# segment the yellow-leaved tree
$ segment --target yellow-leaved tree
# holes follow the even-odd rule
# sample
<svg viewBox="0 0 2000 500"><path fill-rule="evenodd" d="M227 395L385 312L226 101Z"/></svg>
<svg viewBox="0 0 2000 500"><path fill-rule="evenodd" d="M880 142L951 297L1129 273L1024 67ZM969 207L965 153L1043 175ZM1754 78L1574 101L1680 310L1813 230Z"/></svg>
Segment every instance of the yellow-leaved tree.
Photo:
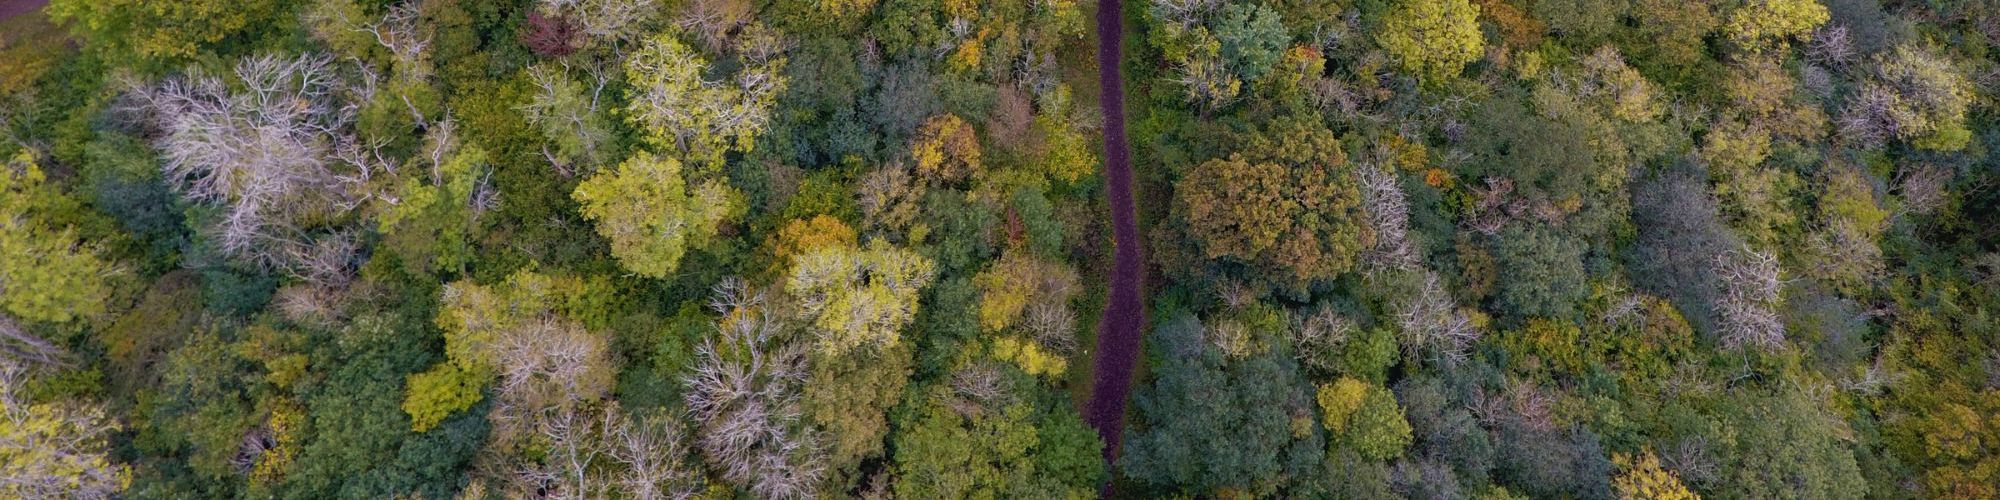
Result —
<svg viewBox="0 0 2000 500"><path fill-rule="evenodd" d="M1673 472L1664 468L1659 460L1651 450L1646 450L1635 457L1622 454L1614 455L1613 459L1625 472L1614 479L1613 484L1621 500L1698 500L1700 496L1689 490Z"/></svg>
<svg viewBox="0 0 2000 500"><path fill-rule="evenodd" d="M1724 30L1734 42L1751 51L1761 51L1768 47L1782 47L1789 39L1807 34L1829 20L1830 14L1827 8L1816 0L1751 0L1729 14Z"/></svg>
<svg viewBox="0 0 2000 500"><path fill-rule="evenodd" d="M108 417L100 406L75 402L33 403L23 391L25 383L25 368L11 361L0 360L0 498L109 498L127 488L131 481L130 471L126 466L112 462L107 452L110 436L121 428L116 419Z"/></svg>
<svg viewBox="0 0 2000 500"><path fill-rule="evenodd" d="M99 255L99 249L84 240L73 225L59 223L83 210L52 186L44 183L44 175L25 149L0 168L0 306L7 313L25 320L61 323L102 313L109 288L106 277L112 269Z"/></svg>
<svg viewBox="0 0 2000 500"><path fill-rule="evenodd" d="M818 338L817 348L824 353L838 355L856 348L886 346L899 340L900 330L914 319L921 289L929 285L937 274L936 263L914 251L893 246L881 240L872 240L864 247L834 245L814 249L795 257L784 286L785 291L798 301L800 312Z"/></svg>
<svg viewBox="0 0 2000 500"><path fill-rule="evenodd" d="M1480 58L1484 50L1484 39L1477 22L1479 8L1467 0L1404 0L1396 5L1385 17L1376 37L1377 43L1408 72L1430 84L1458 75L1464 65Z"/></svg>
<svg viewBox="0 0 2000 500"><path fill-rule="evenodd" d="M600 172L579 184L572 196L580 203L583 216L596 222L597 232L610 240L612 253L626 269L643 276L661 278L675 272L687 250L706 248L716 237L721 223L739 216L743 209L742 195L719 179L709 179L690 190L679 160L641 151L615 168Z"/></svg>

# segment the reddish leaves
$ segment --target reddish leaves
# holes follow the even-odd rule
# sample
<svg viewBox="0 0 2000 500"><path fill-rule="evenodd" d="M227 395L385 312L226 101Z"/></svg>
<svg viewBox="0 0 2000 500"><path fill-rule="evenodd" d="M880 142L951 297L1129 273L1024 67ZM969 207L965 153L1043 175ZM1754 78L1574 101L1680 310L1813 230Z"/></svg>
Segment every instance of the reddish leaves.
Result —
<svg viewBox="0 0 2000 500"><path fill-rule="evenodd" d="M581 29L575 21L563 15L545 15L539 12L530 12L519 34L520 41L538 56L546 58L557 58L566 56L579 48L581 40Z"/></svg>

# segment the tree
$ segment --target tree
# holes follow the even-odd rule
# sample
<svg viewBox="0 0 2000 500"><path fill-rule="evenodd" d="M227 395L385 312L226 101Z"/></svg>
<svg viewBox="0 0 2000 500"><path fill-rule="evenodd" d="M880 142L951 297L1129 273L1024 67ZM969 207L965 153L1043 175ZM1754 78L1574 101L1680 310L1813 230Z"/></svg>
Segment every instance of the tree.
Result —
<svg viewBox="0 0 2000 500"><path fill-rule="evenodd" d="M1408 353L1427 356L1448 365L1464 361L1468 358L1472 345L1483 335L1470 316L1460 308L1445 288L1441 278L1434 270L1413 271L1417 280L1415 289L1392 304L1391 309L1401 334L1398 338Z"/></svg>
<svg viewBox="0 0 2000 500"><path fill-rule="evenodd" d="M786 222L769 241L773 268L776 274L783 276L789 270L794 258L818 248L841 246L851 247L858 246L858 234L840 219L827 215L816 215L808 219L794 219Z"/></svg>
<svg viewBox="0 0 2000 500"><path fill-rule="evenodd" d="M1722 346L1729 348L1753 347L1770 350L1783 347L1785 339L1785 327L1777 308L1781 305L1783 285L1777 260L1772 254L1745 247L1715 256L1714 273L1721 289L1714 305L1720 320Z"/></svg>
<svg viewBox="0 0 2000 500"><path fill-rule="evenodd" d="M1273 494L1288 486L1288 480L1302 480L1305 470L1318 469L1324 449L1322 435L1312 430L1311 395L1288 351L1274 347L1234 360L1206 339L1206 329L1189 315L1163 321L1149 342L1161 361L1152 370L1155 379L1140 386L1133 396L1140 424L1128 429L1119 469L1135 481L1194 494L1236 489L1253 494Z"/></svg>
<svg viewBox="0 0 2000 500"><path fill-rule="evenodd" d="M1759 498L1863 498L1868 492L1852 450L1842 437L1851 434L1844 420L1796 389L1746 392L1730 408L1726 422L1736 434L1732 460L1724 465L1725 480L1735 494Z"/></svg>
<svg viewBox="0 0 2000 500"><path fill-rule="evenodd" d="M641 151L610 171L600 172L579 184L573 194L584 216L596 222L598 233L611 241L613 254L626 269L643 276L662 278L674 273L687 250L707 248L717 237L720 225L739 216L743 208L742 195L717 179L708 180L690 192L679 161Z"/></svg>
<svg viewBox="0 0 2000 500"><path fill-rule="evenodd" d="M1401 0L1384 17L1375 41L1407 72L1429 83L1437 83L1444 79L1457 76L1463 66L1483 56L1484 40L1477 23L1479 8L1467 0Z"/></svg>
<svg viewBox="0 0 2000 500"><path fill-rule="evenodd" d="M1373 388L1364 381L1343 377L1333 383L1320 386L1316 398L1322 413L1322 423L1334 439L1346 435L1349 421L1361 407Z"/></svg>
<svg viewBox="0 0 2000 500"><path fill-rule="evenodd" d="M1075 318L1071 305L1079 286L1075 271L1059 262L1032 255L1017 246L973 278L973 283L982 290L978 314L983 330L998 336L993 339L995 357L1015 362L1031 374L1060 376L1067 366L1066 357L1076 353L1078 346L1074 336Z"/></svg>
<svg viewBox="0 0 2000 500"><path fill-rule="evenodd" d="M614 406L606 410L606 439L610 442L607 455L625 469L613 476L613 483L625 496L638 500L682 500L693 498L702 490L703 479L697 467L686 460L689 449L686 432L679 418L667 415L640 416L620 413Z"/></svg>
<svg viewBox="0 0 2000 500"><path fill-rule="evenodd" d="M526 120L538 126L546 138L557 146L552 157L564 164L582 163L585 167L593 167L600 157L600 149L610 138L609 126L598 112L600 87L586 96L584 85L572 78L564 71L547 64L539 64L529 68L528 77L537 89L532 98L521 110Z"/></svg>
<svg viewBox="0 0 2000 500"><path fill-rule="evenodd" d="M187 59L242 33L270 26L285 9L278 0L231 1L227 0L202 0L162 3L139 0L63 0L54 2L48 8L51 18L69 25L72 31L110 54L132 53L146 58L167 59Z"/></svg>
<svg viewBox="0 0 2000 500"><path fill-rule="evenodd" d="M1723 23L1716 10L1716 1L1687 2L1668 0L1638 0L1628 12L1638 22L1638 34L1649 43L1630 47L1641 66L1653 68L1663 65L1691 68L1708 57L1702 39L1716 30Z"/></svg>
<svg viewBox="0 0 2000 500"><path fill-rule="evenodd" d="M981 325L988 331L999 332L1018 326L1037 332L1037 337L1069 334L1067 325L1040 325L1038 316L1053 314L1049 309L1068 309L1080 286L1076 272L1062 263L1017 250L1008 252L989 267L974 277L973 281L982 291L979 314Z"/></svg>
<svg viewBox="0 0 2000 500"><path fill-rule="evenodd" d="M1252 81L1259 80L1282 56L1290 37L1278 13L1259 3L1233 3L1221 8L1212 24L1214 35L1220 45L1220 55L1228 61L1230 67L1241 80Z"/></svg>
<svg viewBox="0 0 2000 500"><path fill-rule="evenodd" d="M60 323L97 316L103 312L110 290L108 279L116 270L101 258L98 246L84 239L73 224L62 224L62 219L80 213L80 208L49 184L30 153L24 150L0 167L0 304L8 314L30 321ZM54 348L23 333L10 339L26 342L22 346L8 345L0 350L20 361L30 358L50 359Z"/></svg>
<svg viewBox="0 0 2000 500"><path fill-rule="evenodd" d="M603 290L580 279L519 271L497 287L464 282L445 285L436 322L445 332L445 360L426 371L409 376L403 409L411 416L413 429L421 433L432 428L445 417L472 406L481 399L481 391L490 381L499 380L495 416L511 425L496 430L507 439L533 431L539 422L527 416L552 408L573 409L577 402L595 400L608 391L612 376L605 335L590 331L584 320L595 315Z"/></svg>
<svg viewBox="0 0 2000 500"><path fill-rule="evenodd" d="M332 220L359 205L366 181L393 168L378 161L380 156L356 143L347 130L353 115L343 108L341 96L346 90L334 69L332 57L308 54L290 58L271 55L239 59L233 68L240 92L220 78L195 71L133 92L140 109L159 133L154 142L161 154L163 176L190 202L220 209L207 229L224 254L267 268L305 275L317 259L344 261L344 256L317 255L323 235L316 234L316 222Z"/></svg>
<svg viewBox="0 0 2000 500"><path fill-rule="evenodd" d="M982 171L979 141L971 126L955 115L946 114L929 119L918 129L910 147L910 154L918 175L936 182L957 184Z"/></svg>
<svg viewBox="0 0 2000 500"><path fill-rule="evenodd" d="M1889 213L1877 205L1872 188L1861 172L1851 168L1841 168L1829 165L1823 185L1825 190L1820 199L1822 227L1812 233L1801 250L1807 257L1806 274L1853 294L1864 289L1886 269L1881 249L1876 240L1887 226Z"/></svg>
<svg viewBox="0 0 2000 500"><path fill-rule="evenodd" d="M1091 455L1103 446L1074 413L1059 410L1050 418L1036 419L1034 406L1013 394L997 370L975 366L961 369L950 384L937 384L924 393L918 415L896 436L895 469L897 476L894 493L903 498L1076 498L1094 495L1101 479L1101 455Z"/></svg>
<svg viewBox="0 0 2000 500"><path fill-rule="evenodd" d="M1965 114L1974 94L1973 87L1953 61L1914 44L1902 44L1892 51L1876 55L1874 70L1843 108L1838 122L1842 135L1871 146L1889 139L1903 139L1920 148L1942 151L1958 151L1969 143L1972 134L1965 126Z"/></svg>
<svg viewBox="0 0 2000 500"><path fill-rule="evenodd" d="M1730 13L1724 28L1730 39L1753 52L1763 50L1771 45L1783 46L1787 40L1808 34L1830 19L1829 10L1817 0L1749 0Z"/></svg>
<svg viewBox="0 0 2000 500"><path fill-rule="evenodd" d="M1404 417L1402 408L1398 405L1393 395L1386 388L1371 387L1367 395L1349 418L1348 433L1340 442L1352 447L1364 457L1380 461L1390 460L1401 456L1412 441L1412 428Z"/></svg>
<svg viewBox="0 0 2000 500"><path fill-rule="evenodd" d="M607 41L615 45L629 42L644 35L661 9L656 0L539 0L542 9L573 20L578 24L582 33L596 40Z"/></svg>
<svg viewBox="0 0 2000 500"><path fill-rule="evenodd" d="M1632 217L1638 236L1627 261L1632 280L1639 289L1671 300L1678 309L1688 313L1690 322L1711 330L1714 323L1711 305L1719 289L1712 271L1714 256L1728 250L1734 240L1722 222L1716 200L1707 191L1707 177L1691 162L1677 162L1640 178L1632 187Z"/></svg>
<svg viewBox="0 0 2000 500"><path fill-rule="evenodd" d="M726 151L751 151L767 123L778 94L785 88L784 59L778 49L782 47L774 33L761 33L757 36L745 35L739 45L743 66L730 82L709 81L704 75L710 64L692 49L667 33L648 38L625 62L626 78L632 86L626 118L645 133L649 143L686 153L685 158L702 171L718 171Z"/></svg>
<svg viewBox="0 0 2000 500"><path fill-rule="evenodd" d="M559 14L551 15L536 11L530 11L519 35L521 43L538 56L558 58L567 56L574 52L581 43L579 35L580 29L572 19Z"/></svg>
<svg viewBox="0 0 2000 500"><path fill-rule="evenodd" d="M729 280L718 286L711 306L724 318L717 324L718 334L697 347L697 366L684 381L689 388L685 397L690 415L698 422L698 445L710 465L724 480L762 498L798 498L812 496L825 473L825 461L818 435L801 421L800 392L807 375L805 350L790 338L792 334L783 317L772 314L763 294L750 290L739 281Z"/></svg>
<svg viewBox="0 0 2000 500"><path fill-rule="evenodd" d="M494 168L487 153L476 147L457 148L443 143L452 139L437 136L426 149L437 154L433 180L417 175L405 176L397 192L377 194L374 199L378 228L385 236L382 245L400 252L411 265L422 268L426 262L433 271L461 271L474 259L474 243L482 216L499 207L498 191L491 181ZM448 135L456 122L447 121L433 125L432 134Z"/></svg>
<svg viewBox="0 0 2000 500"><path fill-rule="evenodd" d="M913 344L900 343L886 348L864 351L858 350L839 355L809 354L810 373L803 382L801 406L805 417L823 437L824 459L833 479L829 486L844 490L853 487L862 480L866 461L882 457L886 438L892 433L887 413L903 400L905 387L910 382Z"/></svg>
<svg viewBox="0 0 2000 500"><path fill-rule="evenodd" d="M1697 500L1699 496L1688 489L1675 473L1662 467L1660 460L1648 448L1635 457L1623 454L1614 454L1614 462L1626 469L1625 473L1614 479L1614 487L1621 500Z"/></svg>
<svg viewBox="0 0 2000 500"><path fill-rule="evenodd" d="M895 247L881 240L871 240L866 247L835 246L821 247L795 257L783 289L798 301L800 316L808 322L818 339L817 348L824 353L839 354L860 347L881 347L898 342L902 328L914 318L918 304L918 293L935 278L937 271L934 262L913 251Z"/></svg>
<svg viewBox="0 0 2000 500"><path fill-rule="evenodd" d="M131 472L126 466L112 462L108 451L111 435L122 429L117 420L109 418L99 405L73 402L31 403L25 393L25 367L9 360L0 360L0 494L20 498L114 498L131 484Z"/></svg>
<svg viewBox="0 0 2000 500"><path fill-rule="evenodd" d="M1579 243L1549 228L1513 226L1502 233L1496 245L1495 255L1499 268L1510 270L1502 276L1498 292L1498 300L1510 313L1522 316L1567 317L1573 312L1575 303L1584 298L1586 279L1582 259L1585 248Z"/></svg>
<svg viewBox="0 0 2000 500"><path fill-rule="evenodd" d="M1336 277L1350 269L1369 237L1359 206L1361 196L1353 179L1353 169L1336 139L1321 126L1300 116L1274 119L1267 130L1242 137L1242 151L1196 165L1175 182L1174 216L1203 261L1190 263L1180 272L1195 273L1210 265L1247 267L1250 272L1232 278L1283 290L1301 290L1307 285Z"/></svg>

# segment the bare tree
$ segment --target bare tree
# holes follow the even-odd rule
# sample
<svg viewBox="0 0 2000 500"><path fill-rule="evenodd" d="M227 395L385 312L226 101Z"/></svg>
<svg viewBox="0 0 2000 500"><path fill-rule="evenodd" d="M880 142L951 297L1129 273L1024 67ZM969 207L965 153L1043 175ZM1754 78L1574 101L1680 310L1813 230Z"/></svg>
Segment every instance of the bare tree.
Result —
<svg viewBox="0 0 2000 500"><path fill-rule="evenodd" d="M990 409L1001 408L1013 401L1013 394L1002 371L992 363L972 363L953 372L950 381L952 392L945 403L961 415L969 418L984 413Z"/></svg>
<svg viewBox="0 0 2000 500"><path fill-rule="evenodd" d="M372 35L378 44L389 50L396 61L397 74L414 81L429 78L431 69L426 55L434 37L428 26L420 25L422 1L413 0L402 2L390 7L379 21L358 26L354 30Z"/></svg>
<svg viewBox="0 0 2000 500"><path fill-rule="evenodd" d="M801 421L800 392L806 373L804 350L790 339L780 315L769 313L763 294L749 290L740 280L730 279L719 285L710 305L726 317L718 326L718 334L697 348L697 367L685 380L689 388L686 399L690 413L700 425L698 443L709 463L725 480L763 498L807 498L815 495L814 488L825 473L817 438Z"/></svg>
<svg viewBox="0 0 2000 500"><path fill-rule="evenodd" d="M1205 18L1223 5L1221 0L1152 0L1149 11L1157 19L1177 25L1185 30L1200 24Z"/></svg>
<svg viewBox="0 0 2000 500"><path fill-rule="evenodd" d="M684 6L680 15L675 21L676 25L694 36L703 46L705 50L711 53L719 53L730 46L731 37L737 30L750 22L752 5L747 0L692 0Z"/></svg>
<svg viewBox="0 0 2000 500"><path fill-rule="evenodd" d="M1376 237L1376 246L1367 252L1367 259L1384 268L1418 273L1422 280L1415 294L1400 300L1395 309L1396 319L1402 330L1405 348L1416 350L1430 350L1440 362L1452 364L1466 360L1471 344L1482 335L1447 291L1437 273L1425 267L1419 251L1409 239L1408 202L1395 174L1379 162L1391 153L1379 146L1373 154L1379 160L1365 162L1357 169L1364 208L1368 214L1368 222ZM1495 186L1495 191L1506 192L1499 186Z"/></svg>
<svg viewBox="0 0 2000 500"><path fill-rule="evenodd" d="M1436 271L1422 270L1422 282L1417 292L1401 301L1395 310L1397 321L1403 332L1405 347L1411 350L1429 350L1438 362L1454 364L1467 360L1471 345L1482 335L1464 312L1460 311L1452 298L1444 288Z"/></svg>
<svg viewBox="0 0 2000 500"><path fill-rule="evenodd" d="M539 12L530 12L531 34L524 34L524 39L532 39L538 53L553 57L567 57L577 47L571 37L576 34L584 35L587 39L580 42L598 41L608 43L612 55L620 54L624 46L652 32L651 27L656 16L662 9L657 0L539 0Z"/></svg>
<svg viewBox="0 0 2000 500"><path fill-rule="evenodd" d="M1808 46L1808 55L1817 62L1836 67L1842 67L1852 60L1856 53L1846 27L1838 24L1828 24L1817 30L1813 35Z"/></svg>
<svg viewBox="0 0 2000 500"><path fill-rule="evenodd" d="M596 414L571 406L544 410L544 416L538 419L536 426L539 436L546 444L546 454L540 461L526 461L516 472L523 492L537 492L548 498L557 499L603 498L608 495L611 483L602 470L592 468L591 464L606 451L607 444L603 437L606 427L614 422L602 419Z"/></svg>
<svg viewBox="0 0 2000 500"><path fill-rule="evenodd" d="M1306 367L1331 373L1338 368L1338 350L1353 335L1355 328L1353 322L1342 316L1331 307L1321 306L1306 314L1294 318L1290 329L1295 354Z"/></svg>
<svg viewBox="0 0 2000 500"><path fill-rule="evenodd" d="M601 39L611 40L620 44L629 42L644 34L646 28L660 8L656 0L582 0L578 18L587 35Z"/></svg>
<svg viewBox="0 0 2000 500"><path fill-rule="evenodd" d="M1906 165L1898 171L1899 192L1903 202L1902 208L1909 213L1920 215L1930 214L1944 205L1949 195L1946 185L1950 182L1954 174L1952 169L1925 164L1912 166Z"/></svg>
<svg viewBox="0 0 2000 500"><path fill-rule="evenodd" d="M1062 355L1076 354L1078 347L1075 332L1076 315L1067 303L1036 302L1027 306L1022 325L1040 345Z"/></svg>
<svg viewBox="0 0 2000 500"><path fill-rule="evenodd" d="M1369 217L1368 221L1376 237L1376 247L1368 254L1370 259L1378 264L1407 269L1413 268L1418 265L1418 256L1408 237L1408 203L1395 174L1374 161L1358 166L1357 173L1361 186L1362 201Z"/></svg>
<svg viewBox="0 0 2000 500"><path fill-rule="evenodd" d="M0 312L0 363L16 365L47 365L64 366L68 364L67 355L61 347L27 331L15 318Z"/></svg>
<svg viewBox="0 0 2000 500"><path fill-rule="evenodd" d="M1840 134L1848 140L1853 141L1865 148L1878 147L1889 138L1901 135L1900 122L1892 116L1897 110L1898 97L1889 88L1877 85L1867 85L1847 101L1836 120Z"/></svg>
<svg viewBox="0 0 2000 500"><path fill-rule="evenodd" d="M1706 438L1696 436L1682 439L1672 447L1661 449L1660 458L1664 467L1690 483L1699 486L1706 486L1721 478L1721 470Z"/></svg>
<svg viewBox="0 0 2000 500"><path fill-rule="evenodd" d="M336 150L356 147L346 131L357 110L339 98L345 88L327 56L309 54L292 57L269 55L240 59L233 71L243 90L235 92L223 79L197 71L150 86L139 86L131 94L138 110L159 132L154 144L161 150L163 175L188 201L222 208L217 220L208 228L223 253L267 268L303 274L308 266L296 257L314 254L316 233L302 221L321 220L355 207L361 188L356 182L370 178L371 172L336 171L354 165L335 162ZM362 162L360 168L376 168L377 163Z"/></svg>
<svg viewBox="0 0 2000 500"><path fill-rule="evenodd" d="M545 426L544 421L552 415L574 413L579 405L599 399L610 389L613 377L607 338L587 331L579 324L562 318L546 317L520 328L502 332L488 347L501 373L493 416L496 435L504 439ZM557 415L568 420L581 417Z"/></svg>
<svg viewBox="0 0 2000 500"><path fill-rule="evenodd" d="M684 460L688 452L685 430L678 419L662 415L638 417L622 412L613 404L605 410L605 434L610 458L625 467L613 477L614 484L629 498L640 500L686 500L696 497L702 490L702 475Z"/></svg>
<svg viewBox="0 0 2000 500"><path fill-rule="evenodd" d="M1745 246L1738 251L1721 254L1716 257L1714 272L1720 283L1721 291L1716 308L1720 317L1721 342L1727 348L1750 347L1773 349L1781 347L1785 339L1784 326L1777 310L1783 285L1776 257Z"/></svg>

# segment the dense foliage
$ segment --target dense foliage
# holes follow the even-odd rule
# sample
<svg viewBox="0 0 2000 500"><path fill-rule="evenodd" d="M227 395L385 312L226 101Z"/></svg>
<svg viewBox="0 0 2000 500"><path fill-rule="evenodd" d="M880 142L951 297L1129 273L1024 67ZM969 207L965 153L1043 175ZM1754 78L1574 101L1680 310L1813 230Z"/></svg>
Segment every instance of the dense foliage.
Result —
<svg viewBox="0 0 2000 500"><path fill-rule="evenodd" d="M1096 328L1115 251L1100 160L1103 129L1091 2L1076 0L58 0L0 23L0 498L1089 498L1104 492L1142 498L1989 498L2000 496L2000 28L2000 4L1959 0L1134 0L1123 6L1125 102L1146 262L1147 337L1120 448L1111 450L1078 412L1092 383Z"/></svg>

